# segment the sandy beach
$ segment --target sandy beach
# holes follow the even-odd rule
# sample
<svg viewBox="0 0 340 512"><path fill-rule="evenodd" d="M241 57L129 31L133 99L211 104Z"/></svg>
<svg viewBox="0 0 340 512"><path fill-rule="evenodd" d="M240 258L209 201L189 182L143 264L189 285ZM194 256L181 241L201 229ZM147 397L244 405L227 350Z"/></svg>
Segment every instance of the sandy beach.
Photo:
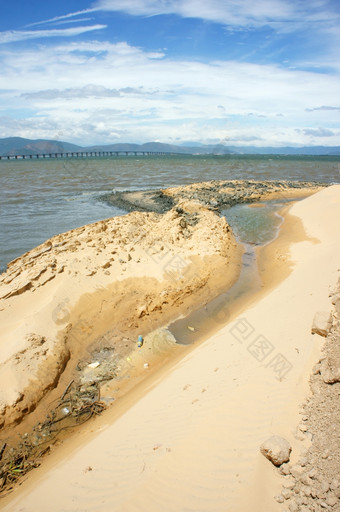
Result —
<svg viewBox="0 0 340 512"><path fill-rule="evenodd" d="M79 388L100 388L100 398L111 399L115 389L99 375L104 363L103 351L113 347L111 375L128 375L126 390L123 381L116 395L117 402L99 417L87 423L74 438L67 439L45 459L15 493L0 502L0 507L6 511L43 512L48 499L49 511L208 511L259 512L284 511L284 506L275 498L281 493L284 477L260 452L261 443L273 435L283 436L292 445L291 463L295 465L312 441L299 430L301 405L309 394L308 378L319 359L325 338L311 332L315 312L333 312L331 293L339 278L340 235L338 221L340 217L340 186L336 185L318 191L286 209L284 224L277 239L262 250L259 269L265 289L237 316L198 346L186 348L175 346L166 328L170 322L230 287L240 272L242 251L225 220L193 198L186 196L165 214L134 212L123 218L110 219L55 237L12 263L0 282L0 318L2 329L0 340L1 382L0 406L3 432L10 440L13 424L22 434L48 411L48 405L79 379ZM150 368L155 370L129 390L129 379L144 375ZM141 349L136 348L137 335L143 335L145 342ZM271 197L285 197L285 191L271 190ZM168 193L176 198L177 190Z"/></svg>

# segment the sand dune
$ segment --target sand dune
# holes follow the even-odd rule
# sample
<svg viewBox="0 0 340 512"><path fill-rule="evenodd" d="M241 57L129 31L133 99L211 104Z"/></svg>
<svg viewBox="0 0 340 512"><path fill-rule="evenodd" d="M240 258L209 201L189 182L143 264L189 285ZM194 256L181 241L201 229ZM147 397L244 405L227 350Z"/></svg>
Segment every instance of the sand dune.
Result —
<svg viewBox="0 0 340 512"><path fill-rule="evenodd" d="M330 310L329 288L336 283L339 275L340 236L338 220L340 216L340 186L332 186L294 205L289 213L302 221L306 234L305 239L290 245L290 258L294 265L293 271L280 285L194 350L170 370L165 370L137 391L138 400L131 399L132 407L107 412L103 421L94 423L95 432L78 440L78 450L72 451L72 444L66 442L57 456L51 456L46 462L9 502L4 501L3 510L28 512L53 511L194 511L270 512L281 509L274 499L281 483L274 467L259 453L260 444L273 433L288 438L293 448L292 461L300 455L301 443L293 433L298 420L299 406L306 394L308 376L319 355L323 340L320 336L310 334L315 311ZM272 247L273 255L280 250L280 236ZM294 219L289 222L294 231Z"/></svg>

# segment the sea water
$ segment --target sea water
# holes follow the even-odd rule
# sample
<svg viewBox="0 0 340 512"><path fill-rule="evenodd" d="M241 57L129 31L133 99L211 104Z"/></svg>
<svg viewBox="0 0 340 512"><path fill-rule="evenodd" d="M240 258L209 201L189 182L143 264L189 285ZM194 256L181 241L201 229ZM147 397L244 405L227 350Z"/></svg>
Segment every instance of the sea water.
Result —
<svg viewBox="0 0 340 512"><path fill-rule="evenodd" d="M187 184L201 181L238 179L275 180L283 179L294 180L320 181L326 183L339 183L340 157L262 156L237 155L217 156L184 156L137 156L102 158L20 160L0 161L0 271L4 271L7 263L56 234L109 217L123 214L126 212L104 202L101 198L104 194L116 190L131 190L154 189ZM240 219L240 223L249 224L249 220L242 213L242 206L230 209L228 215L234 215ZM255 209L251 209L251 214L253 231L259 232L263 222L257 218L259 224L254 224ZM228 217L228 221L232 224L232 219ZM262 215L262 211L255 214Z"/></svg>

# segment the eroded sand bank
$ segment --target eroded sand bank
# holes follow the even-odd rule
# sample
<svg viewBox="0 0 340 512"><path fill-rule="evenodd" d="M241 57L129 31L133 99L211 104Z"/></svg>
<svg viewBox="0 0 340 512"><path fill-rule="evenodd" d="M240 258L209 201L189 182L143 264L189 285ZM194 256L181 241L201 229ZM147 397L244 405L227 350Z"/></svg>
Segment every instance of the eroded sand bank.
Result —
<svg viewBox="0 0 340 512"><path fill-rule="evenodd" d="M56 236L9 264L8 271L0 276L0 414L0 423L4 440L8 429L37 407L52 388L54 395L49 398L50 402L74 375L76 365L81 358L104 346L102 340L105 335L105 347L114 346L117 366L120 358L135 349L138 335L143 336L200 303L203 297L208 298L231 285L238 275L242 250L236 243L226 221L196 203L187 201L163 216L152 213L132 213L127 216L110 219Z"/></svg>
<svg viewBox="0 0 340 512"><path fill-rule="evenodd" d="M272 496L280 490L281 482L271 464L259 452L260 443L272 434L284 435L293 445L292 460L299 455L299 442L292 432L299 421L298 410L307 389L307 378L320 353L322 340L311 334L311 324L316 310L330 310L329 287L337 281L339 265L340 237L338 221L340 214L340 186L332 186L294 205L289 212L302 222L306 235L305 240L292 244L289 255L295 266L286 280L228 325L187 355L175 368L158 376L158 380L144 390L138 401L111 422L101 425L94 436L83 438L84 445L67 457L66 452L72 446L66 442L57 458L52 455L44 465L8 504L4 501L4 510L45 511L47 498L50 511L71 510L137 510L250 511L268 511L282 510ZM281 256L280 237L271 249Z"/></svg>

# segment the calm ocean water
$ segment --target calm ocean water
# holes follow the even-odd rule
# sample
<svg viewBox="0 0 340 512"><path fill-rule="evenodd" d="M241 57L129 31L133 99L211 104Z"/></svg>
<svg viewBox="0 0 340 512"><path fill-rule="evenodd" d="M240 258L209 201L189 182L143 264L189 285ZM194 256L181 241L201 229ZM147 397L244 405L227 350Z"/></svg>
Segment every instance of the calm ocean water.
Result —
<svg viewBox="0 0 340 512"><path fill-rule="evenodd" d="M309 180L336 183L340 182L340 157L307 157L247 156L167 156L99 158L93 159L0 161L0 271L4 270L8 262L43 242L51 236L85 224L109 217L126 213L99 200L102 194L115 190L129 190L158 188L216 179L253 179L257 180L272 179Z"/></svg>

